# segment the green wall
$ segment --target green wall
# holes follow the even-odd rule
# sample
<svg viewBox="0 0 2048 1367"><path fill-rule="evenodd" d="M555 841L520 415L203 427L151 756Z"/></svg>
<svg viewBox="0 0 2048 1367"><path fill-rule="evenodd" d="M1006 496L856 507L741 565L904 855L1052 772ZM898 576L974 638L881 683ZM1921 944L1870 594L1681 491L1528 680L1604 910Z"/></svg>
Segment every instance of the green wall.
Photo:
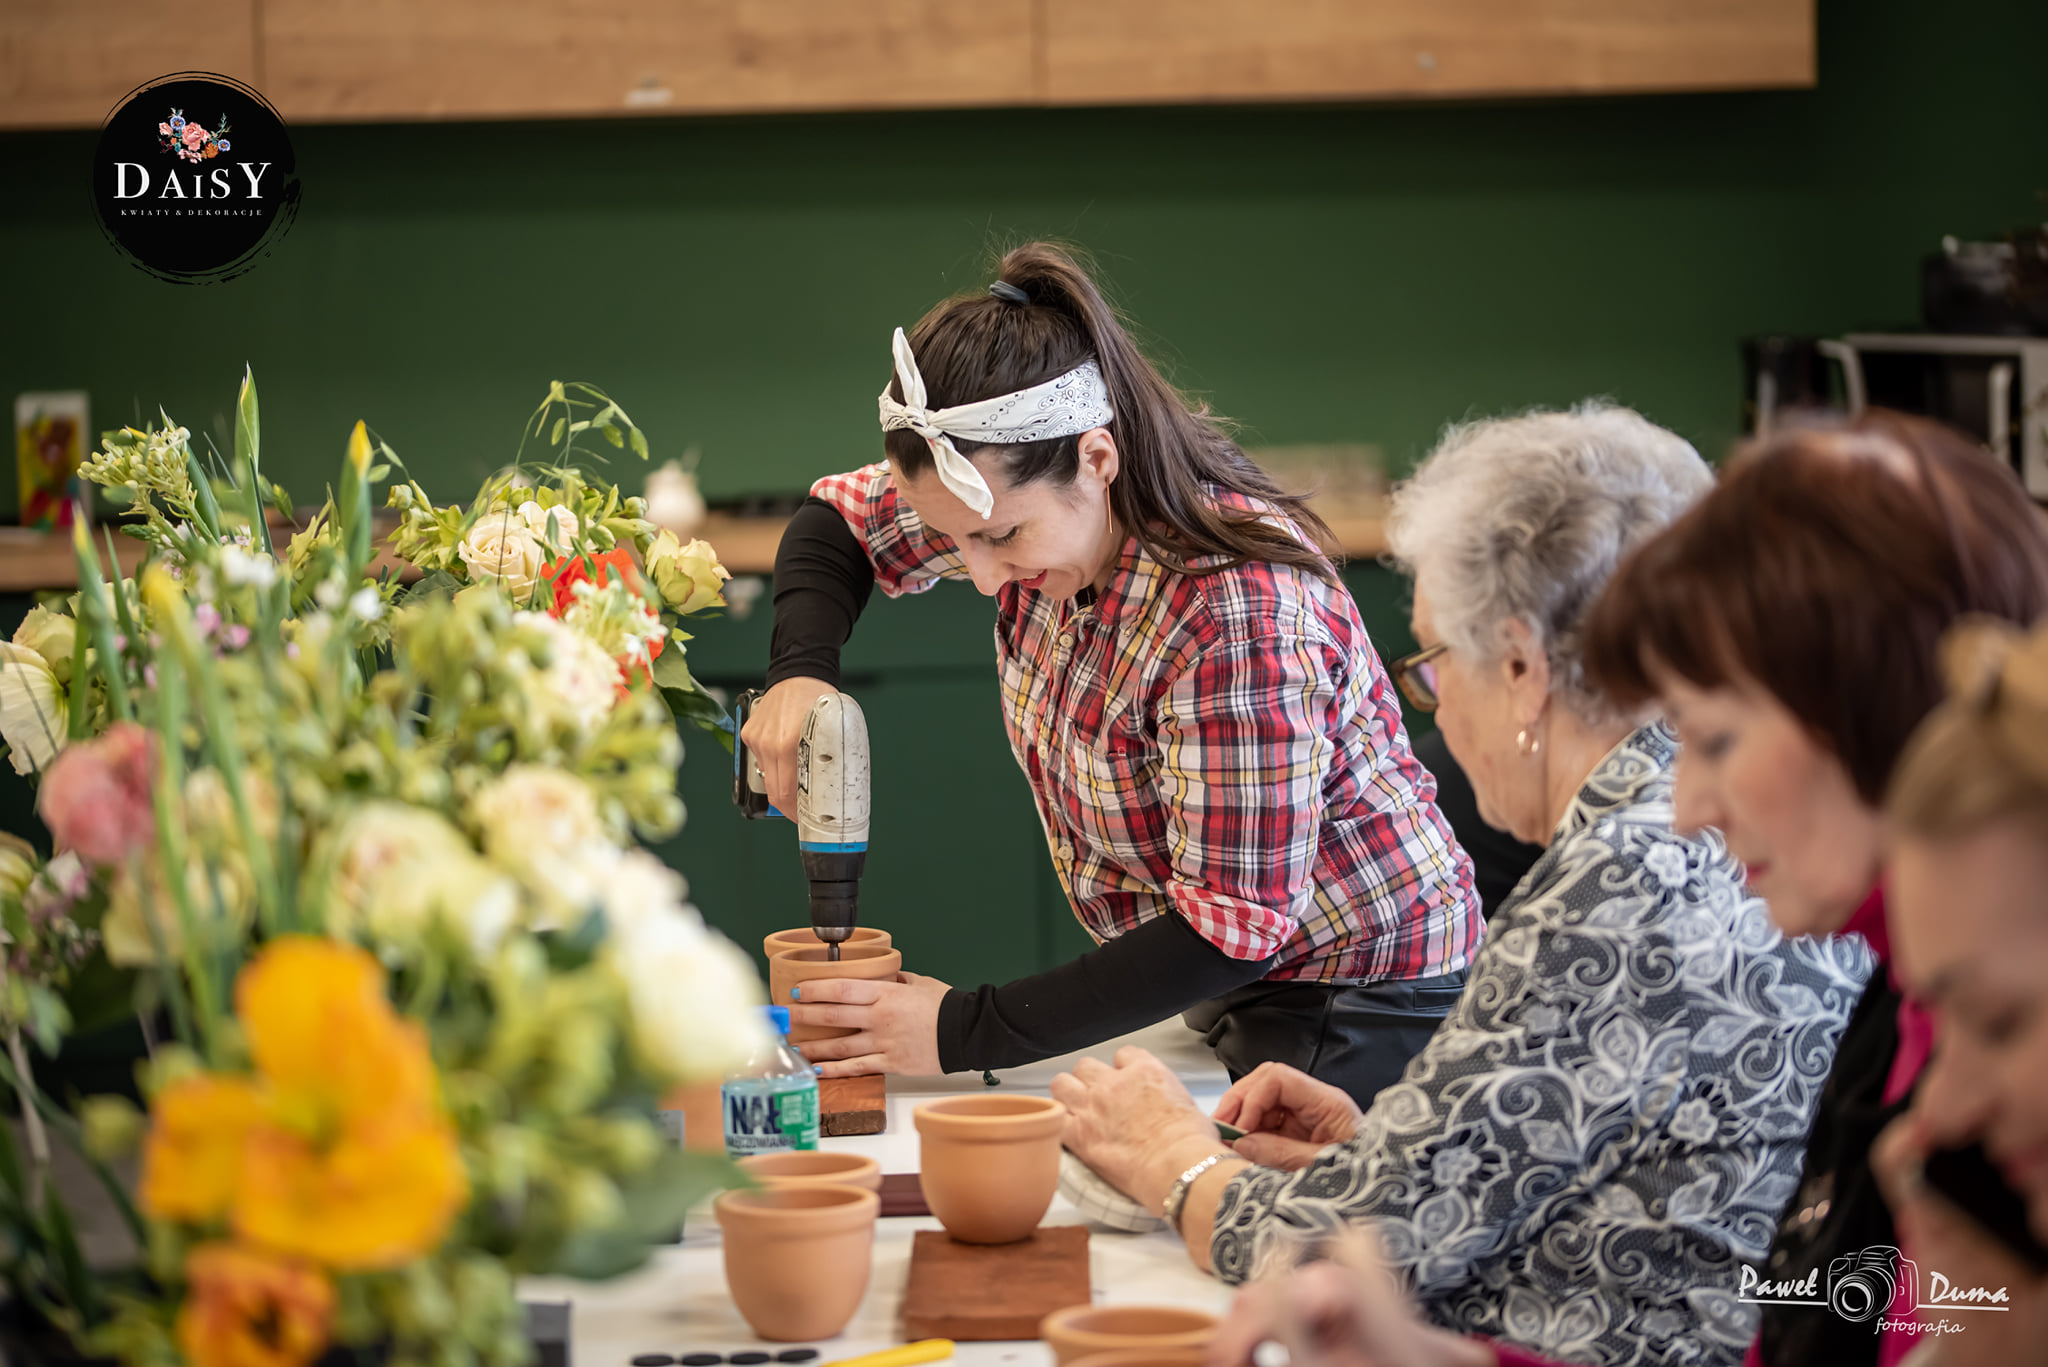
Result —
<svg viewBox="0 0 2048 1367"><path fill-rule="evenodd" d="M2042 212L2034 193L2048 184L2048 6L2036 0L1821 0L1819 89L1801 92L1434 106L1073 110L297 129L305 208L275 257L241 280L210 288L159 283L119 260L89 219L86 133L0 136L0 256L7 270L0 389L87 387L100 424L167 407L195 429L222 421L243 360L256 364L273 469L307 499L330 474L349 423L366 416L439 494L503 462L547 379L588 378L611 390L670 454L697 445L712 494L791 488L875 453L872 398L887 377L886 336L949 290L982 285L990 244L1051 233L1088 246L1179 377L1265 442L1377 441L1405 465L1449 418L1607 392L1718 451L1735 433L1742 335L1910 323L1916 315L1916 259L1945 233L1990 234Z"/></svg>

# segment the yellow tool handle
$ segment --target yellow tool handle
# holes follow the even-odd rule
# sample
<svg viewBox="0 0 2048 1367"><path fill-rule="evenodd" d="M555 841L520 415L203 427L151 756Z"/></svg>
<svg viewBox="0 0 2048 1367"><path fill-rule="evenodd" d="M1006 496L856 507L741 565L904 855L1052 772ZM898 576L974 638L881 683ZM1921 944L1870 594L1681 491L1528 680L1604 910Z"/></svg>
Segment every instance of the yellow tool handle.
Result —
<svg viewBox="0 0 2048 1367"><path fill-rule="evenodd" d="M824 1363L821 1367L910 1367L953 1357L955 1342L945 1339L927 1339L872 1353Z"/></svg>

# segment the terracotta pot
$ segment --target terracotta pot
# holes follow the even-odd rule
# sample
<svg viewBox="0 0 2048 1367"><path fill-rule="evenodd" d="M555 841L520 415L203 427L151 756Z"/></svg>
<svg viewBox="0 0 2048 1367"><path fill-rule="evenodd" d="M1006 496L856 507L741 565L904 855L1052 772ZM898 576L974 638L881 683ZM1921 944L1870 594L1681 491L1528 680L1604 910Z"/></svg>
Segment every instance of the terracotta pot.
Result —
<svg viewBox="0 0 2048 1367"><path fill-rule="evenodd" d="M1191 1365L1199 1364L1219 1325L1214 1314L1178 1307L1078 1305L1054 1312L1041 1321L1038 1335L1052 1350L1060 1367L1113 1352L1121 1360L1131 1352L1143 1350L1131 1363L1159 1361L1162 1353L1186 1354Z"/></svg>
<svg viewBox="0 0 2048 1367"><path fill-rule="evenodd" d="M785 949L820 948L823 943L809 926L773 932L762 941L764 956L770 959ZM892 947L892 934L886 930L862 926L854 929L844 946L865 946Z"/></svg>
<svg viewBox="0 0 2048 1367"><path fill-rule="evenodd" d="M770 959L770 1003L785 1006L792 1004L790 989L810 980L828 978L876 980L895 978L902 968L902 955L891 947L843 946L840 961L831 962L825 947L782 950ZM791 1043L848 1036L857 1032L847 1028L807 1027L793 1024L788 1037Z"/></svg>
<svg viewBox="0 0 2048 1367"><path fill-rule="evenodd" d="M931 1210L956 1241L997 1245L1030 1237L1048 1208L1058 1182L1060 1139L1068 1113L1063 1105L1048 1098L1014 1095L974 1095L949 1098L916 1106L913 1113L921 1148L920 1185Z"/></svg>
<svg viewBox="0 0 2048 1367"><path fill-rule="evenodd" d="M875 1159L852 1153L820 1151L786 1151L746 1156L738 1163L756 1180L770 1187L836 1185L879 1191L881 1179L880 1165Z"/></svg>
<svg viewBox="0 0 2048 1367"><path fill-rule="evenodd" d="M879 1199L875 1192L856 1187L820 1185L727 1191L715 1199L714 1210L722 1232L725 1273L733 1302L758 1336L775 1341L815 1341L837 1335L852 1318L867 1289Z"/></svg>
<svg viewBox="0 0 2048 1367"><path fill-rule="evenodd" d="M1127 1348L1094 1353L1068 1362L1060 1362L1057 1367L1203 1367L1207 1357L1207 1349L1160 1348Z"/></svg>

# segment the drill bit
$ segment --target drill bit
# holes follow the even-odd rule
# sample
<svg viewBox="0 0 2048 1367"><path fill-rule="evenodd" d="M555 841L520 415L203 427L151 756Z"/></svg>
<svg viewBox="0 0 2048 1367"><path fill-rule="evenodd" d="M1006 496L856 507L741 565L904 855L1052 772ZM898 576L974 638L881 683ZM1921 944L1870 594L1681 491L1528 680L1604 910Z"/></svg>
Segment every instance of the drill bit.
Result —
<svg viewBox="0 0 2048 1367"><path fill-rule="evenodd" d="M839 962L841 958L841 948L839 942L830 942L827 947L828 949L828 961L835 963Z"/></svg>

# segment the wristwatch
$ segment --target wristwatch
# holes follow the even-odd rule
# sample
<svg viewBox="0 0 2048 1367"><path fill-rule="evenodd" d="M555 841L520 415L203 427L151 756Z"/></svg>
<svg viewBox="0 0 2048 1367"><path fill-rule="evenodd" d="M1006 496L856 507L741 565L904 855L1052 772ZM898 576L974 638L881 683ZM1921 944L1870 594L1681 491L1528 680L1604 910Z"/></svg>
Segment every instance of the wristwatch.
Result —
<svg viewBox="0 0 2048 1367"><path fill-rule="evenodd" d="M1181 1219L1186 1199L1192 1184L1211 1168L1231 1154L1225 1153L1212 1153L1184 1171L1173 1184L1164 1202L1163 1217L1177 1235L1181 1234Z"/></svg>

